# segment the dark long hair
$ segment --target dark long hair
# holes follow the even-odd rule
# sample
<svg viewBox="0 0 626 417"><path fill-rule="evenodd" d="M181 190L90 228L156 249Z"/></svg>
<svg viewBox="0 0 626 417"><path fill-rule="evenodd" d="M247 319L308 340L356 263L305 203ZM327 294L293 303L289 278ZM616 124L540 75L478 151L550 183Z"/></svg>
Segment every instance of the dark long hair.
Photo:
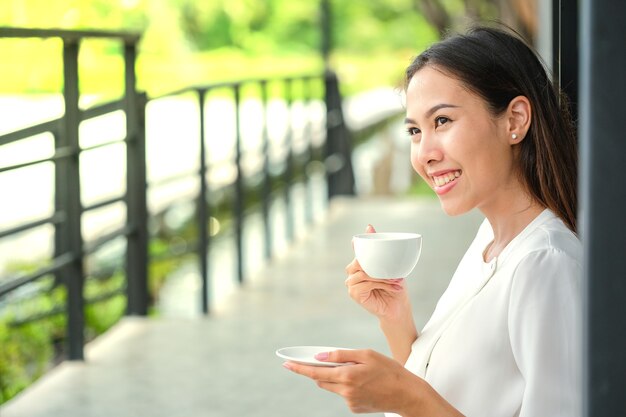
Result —
<svg viewBox="0 0 626 417"><path fill-rule="evenodd" d="M519 172L522 182L532 196L560 217L571 230L576 234L578 152L574 126L565 95L553 84L537 54L513 31L486 27L475 27L466 34L451 36L433 45L414 59L406 71L405 88L415 73L425 66L432 66L457 79L467 88L483 98L494 116L501 115L507 108L511 100L517 96L524 96L530 101L532 109L532 120L525 138L519 143Z"/></svg>

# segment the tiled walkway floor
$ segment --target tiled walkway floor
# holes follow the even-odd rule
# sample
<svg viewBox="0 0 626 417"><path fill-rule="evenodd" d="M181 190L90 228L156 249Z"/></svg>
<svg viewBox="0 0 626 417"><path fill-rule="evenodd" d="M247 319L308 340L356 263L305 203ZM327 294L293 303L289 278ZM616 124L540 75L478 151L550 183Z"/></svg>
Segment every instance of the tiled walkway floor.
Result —
<svg viewBox="0 0 626 417"><path fill-rule="evenodd" d="M331 204L328 219L312 228L310 233L250 280L232 296L225 307L207 318L185 319L151 319L127 318L86 348L86 362L67 362L56 368L37 383L0 409L1 417L210 417L214 416L337 417L352 415L339 397L318 389L312 382L286 371L273 352L279 347L295 345L318 345L367 348L388 352L376 321L349 298L344 287L344 267L352 258L350 239L353 234L361 233L370 222L380 231L413 231L423 234L423 252L417 267L408 279L418 326L425 322L480 222L480 216L475 213L451 219L441 211L437 200L338 199Z"/></svg>

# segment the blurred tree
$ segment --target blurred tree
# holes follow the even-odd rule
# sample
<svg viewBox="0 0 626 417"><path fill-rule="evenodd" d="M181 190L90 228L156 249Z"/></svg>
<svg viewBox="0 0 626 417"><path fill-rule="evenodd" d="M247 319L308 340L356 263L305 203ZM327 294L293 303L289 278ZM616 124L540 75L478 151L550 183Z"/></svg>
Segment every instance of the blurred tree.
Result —
<svg viewBox="0 0 626 417"><path fill-rule="evenodd" d="M210 2L199 2L192 0L180 0L181 27L195 50L209 50L224 47L232 47L251 52L278 52L286 50L303 50L314 51L317 47L318 38L317 5L315 1L303 2L294 2L290 0L271 0L263 2L252 0L217 0Z"/></svg>
<svg viewBox="0 0 626 417"><path fill-rule="evenodd" d="M462 0L462 7L445 0L413 0L414 8L425 16L428 21L435 27L440 36L444 36L447 31L456 30L468 23L474 22L498 20L513 28L525 37L529 42L534 43L537 35L537 0Z"/></svg>
<svg viewBox="0 0 626 417"><path fill-rule="evenodd" d="M322 0L151 0L1 0L0 25L22 27L125 30L143 32L138 68L141 87L151 91L163 91L180 87L179 83L202 82L263 74L315 69L321 46L320 4ZM412 55L425 48L449 29L461 29L470 20L500 19L533 40L536 29L536 0L370 0L363 2L328 0L332 10L332 63L348 83L361 86L374 73L382 79L400 71L399 66ZM38 50L34 42L30 42L27 56L21 42L2 43L3 56L21 56L34 71L25 77L20 65L9 60L3 63L7 77L0 77L0 87L8 91L58 91L58 68L42 71L38 60L47 60L55 51L43 44ZM107 75L120 66L118 45L89 41L81 50L83 62L92 78L81 78L88 92L110 90L110 85L120 83ZM13 74L21 81L2 81Z"/></svg>

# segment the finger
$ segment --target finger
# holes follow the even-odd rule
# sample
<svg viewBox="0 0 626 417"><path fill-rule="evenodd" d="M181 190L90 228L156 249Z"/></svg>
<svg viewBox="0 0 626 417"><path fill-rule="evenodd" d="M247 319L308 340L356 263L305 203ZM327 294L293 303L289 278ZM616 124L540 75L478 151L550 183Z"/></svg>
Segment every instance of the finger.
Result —
<svg viewBox="0 0 626 417"><path fill-rule="evenodd" d="M352 292L358 293L369 292L373 290L394 291L402 291L404 288L404 283L401 281L389 280L373 279L364 274L355 274L346 279L345 282L346 287Z"/></svg>
<svg viewBox="0 0 626 417"><path fill-rule="evenodd" d="M328 367L324 367L305 365L296 363L294 362L288 361L282 364L285 368L297 374L307 377L316 381L334 382L335 378L333 376L333 368Z"/></svg>
<svg viewBox="0 0 626 417"><path fill-rule="evenodd" d="M328 391L336 394L340 394L342 389L342 385L338 384L338 383L322 381L317 381L317 385L321 388Z"/></svg>
<svg viewBox="0 0 626 417"><path fill-rule="evenodd" d="M362 271L358 271L354 273L353 273L348 276L344 282L348 288L352 286L357 285L363 282L375 282L374 280L370 278L367 274Z"/></svg>
<svg viewBox="0 0 626 417"><path fill-rule="evenodd" d="M376 233L376 231L372 225L371 224L367 224L365 232L368 233ZM353 238L351 242L352 243L352 247L354 250L354 242Z"/></svg>
<svg viewBox="0 0 626 417"><path fill-rule="evenodd" d="M368 349L364 350L352 349L341 349L333 351L325 352L321 352L315 355L315 359L325 362L348 363L353 363L357 364L366 363L368 360L374 353L373 351Z"/></svg>
<svg viewBox="0 0 626 417"><path fill-rule="evenodd" d="M362 270L360 264L356 258L354 258L345 268L345 272L349 275L350 275Z"/></svg>

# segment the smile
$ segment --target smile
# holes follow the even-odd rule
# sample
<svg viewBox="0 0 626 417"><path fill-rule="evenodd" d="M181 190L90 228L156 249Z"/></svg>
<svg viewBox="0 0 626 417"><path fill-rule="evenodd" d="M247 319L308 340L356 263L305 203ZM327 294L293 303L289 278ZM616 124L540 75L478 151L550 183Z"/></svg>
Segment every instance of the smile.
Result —
<svg viewBox="0 0 626 417"><path fill-rule="evenodd" d="M434 184L438 187L444 186L445 185L455 180L461 176L461 172L459 169L458 171L454 171L448 172L442 175L434 176L432 177Z"/></svg>

